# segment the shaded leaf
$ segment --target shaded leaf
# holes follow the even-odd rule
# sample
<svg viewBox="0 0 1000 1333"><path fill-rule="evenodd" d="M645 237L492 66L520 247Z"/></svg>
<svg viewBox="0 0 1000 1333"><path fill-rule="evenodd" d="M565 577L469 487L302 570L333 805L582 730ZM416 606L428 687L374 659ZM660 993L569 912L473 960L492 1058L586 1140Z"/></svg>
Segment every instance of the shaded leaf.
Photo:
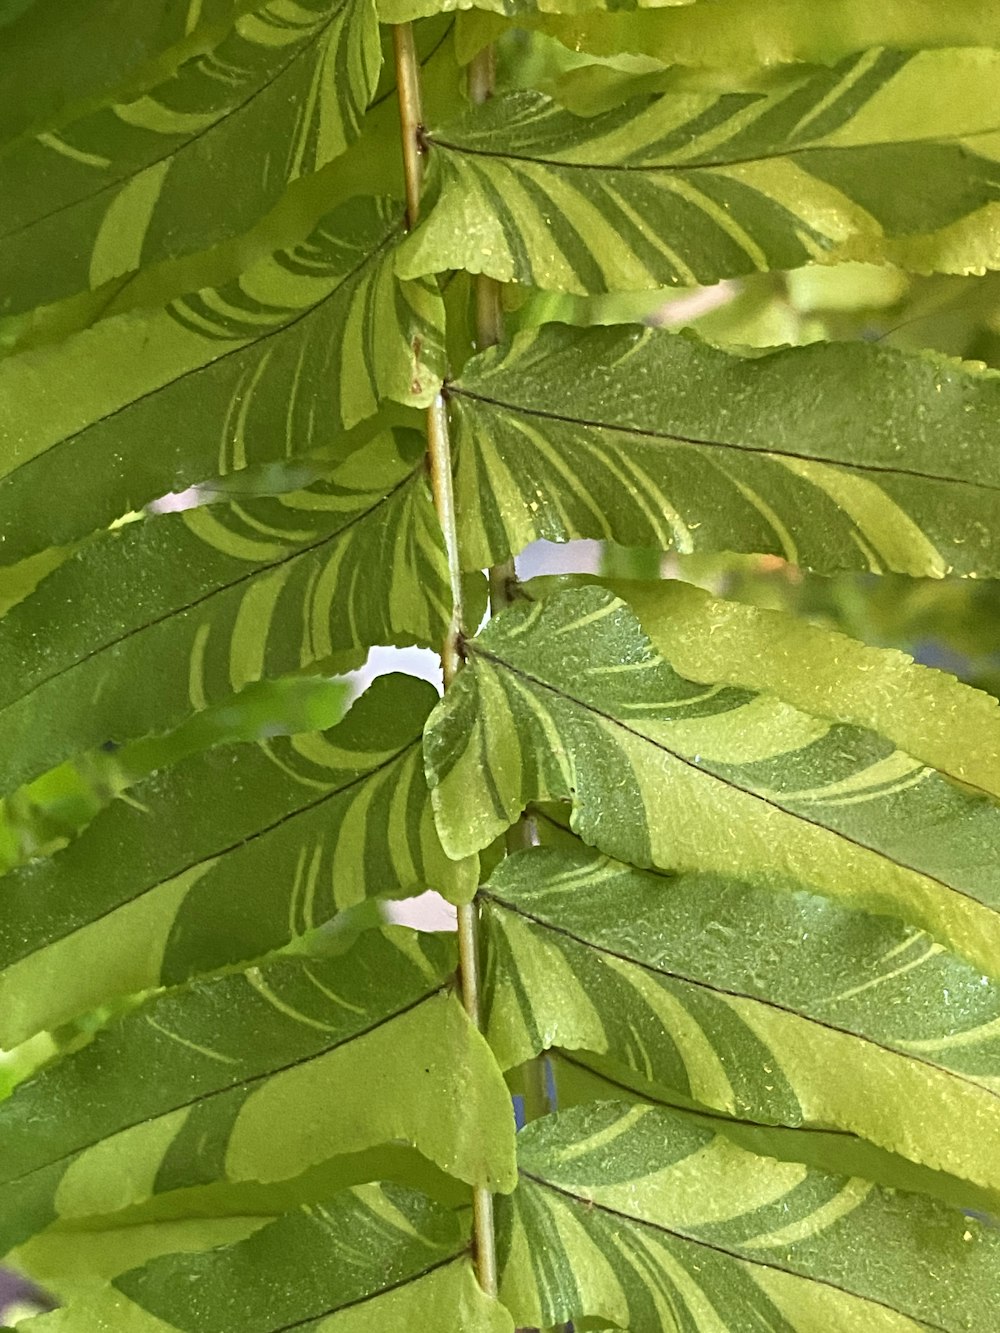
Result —
<svg viewBox="0 0 1000 1333"><path fill-rule="evenodd" d="M308 733L210 750L129 788L75 841L51 859L31 862L0 881L0 1045L11 1047L41 1028L55 1027L113 996L177 983L199 972L261 956L369 896L403 897L433 887L453 899L468 900L475 887L474 867L445 858L435 832L421 760L420 733L438 693L427 683L396 674L376 680L341 723L324 733Z"/></svg>
<svg viewBox="0 0 1000 1333"><path fill-rule="evenodd" d="M885 259L884 238L934 234L975 214L1000 197L1000 158L995 99L1000 53L986 49L907 53L874 49L809 74L771 93L670 94L651 102L636 101L584 120L534 91L498 97L428 134L434 206L401 252L401 273L410 275L460 268L507 281L584 294L714 282L721 278L844 258ZM959 242L937 255L933 246L913 263L923 271L966 272L1000 264L994 235L973 226L964 249Z"/></svg>
<svg viewBox="0 0 1000 1333"><path fill-rule="evenodd" d="M701 1105L757 1123L833 1128L850 1132L916 1161L996 1189L1000 1180L1000 988L909 925L851 910L775 876L745 882L721 874L653 875L608 859L578 844L559 850L535 849L502 862L484 890L490 955L487 1037L503 1069L517 1066L548 1047L592 1050Z"/></svg>
<svg viewBox="0 0 1000 1333"><path fill-rule="evenodd" d="M573 1110L536 1122L518 1136L522 1181L513 1199L500 1201L499 1225L506 1264L500 1293L519 1322L545 1326L587 1313L621 1328L709 1329L742 1333L754 1325L794 1333L830 1329L885 1333L987 1333L994 1328L1000 1234L929 1198L886 1191L863 1179L844 1179L749 1153L676 1112L610 1102Z"/></svg>
<svg viewBox="0 0 1000 1333"><path fill-rule="evenodd" d="M191 58L160 86L131 101L114 103L15 148L0 161L0 188L6 203L0 241L0 312L12 314L121 278L153 262L192 253L245 231L275 204L291 181L312 173L340 154L357 134L361 116L375 89L381 57L376 16L370 0L271 0L237 19L232 31L210 52Z"/></svg>
<svg viewBox="0 0 1000 1333"><path fill-rule="evenodd" d="M378 644L436 644L444 637L450 603L442 539L423 469L423 441L410 431L381 436L308 490L151 517L100 535L47 578L0 623L0 747L5 785L12 787L79 750L165 729L248 684Z"/></svg>
<svg viewBox="0 0 1000 1333"><path fill-rule="evenodd" d="M992 424L1000 402L1000 376L941 359L857 343L819 344L764 353L732 353L704 344L693 336L631 326L585 329L551 325L518 336L509 348L482 354L449 389L459 451L457 489L464 557L470 569L496 563L536 539L609 538L628 546L769 553L826 573L844 569L893 570L919 576L1000 574L1000 454Z"/></svg>
<svg viewBox="0 0 1000 1333"><path fill-rule="evenodd" d="M193 983L148 1002L97 1034L91 1043L23 1082L0 1108L0 1175L6 1183L0 1249L4 1251L57 1220L110 1214L160 1194L214 1182L285 1181L330 1158L396 1139L411 1143L441 1168L465 1181L508 1190L512 1184L513 1122L504 1083L487 1047L447 985L455 964L454 945L448 940L393 927L364 934L345 956L286 959Z"/></svg>
<svg viewBox="0 0 1000 1333"><path fill-rule="evenodd" d="M95 1327L127 1326L137 1333L163 1333L168 1329L191 1333L228 1333L236 1327L261 1333L301 1327L350 1333L394 1327L432 1332L446 1326L460 1333L502 1333L513 1328L506 1312L483 1294L473 1274L464 1227L452 1211L411 1190L386 1184L361 1186L277 1219L250 1238L196 1256L166 1255L119 1276L110 1287L87 1302L35 1322L39 1333L87 1333Z"/></svg>
<svg viewBox="0 0 1000 1333"><path fill-rule="evenodd" d="M169 69L186 46L196 49L206 40L231 28L235 14L254 6L254 0L150 0L138 6L129 0L75 0L70 8L58 0L1 0L0 24L20 20L0 45L0 130L4 146L29 130L41 131L77 114L126 87L147 86L161 64Z"/></svg>
<svg viewBox="0 0 1000 1333"><path fill-rule="evenodd" d="M425 754L442 844L453 857L485 848L533 799L567 802L572 828L586 841L622 861L680 871L709 870L746 879L774 872L861 908L902 917L967 956L983 971L994 973L1000 936L1000 886L995 851L1000 835L1000 808L983 794L957 786L873 731L800 712L771 695L687 682L658 654L627 606L602 588L589 588L507 611L465 646L469 662L427 724Z"/></svg>
<svg viewBox="0 0 1000 1333"><path fill-rule="evenodd" d="M60 344L0 361L0 537L5 563L50 545L72 541L171 491L259 463L287 459L333 443L341 432L372 416L385 398L424 407L435 397L443 370L443 312L434 282L400 283L392 272L402 210L388 199L357 199L329 213L303 243L255 264L233 283L179 297L163 309L137 311L109 320Z"/></svg>

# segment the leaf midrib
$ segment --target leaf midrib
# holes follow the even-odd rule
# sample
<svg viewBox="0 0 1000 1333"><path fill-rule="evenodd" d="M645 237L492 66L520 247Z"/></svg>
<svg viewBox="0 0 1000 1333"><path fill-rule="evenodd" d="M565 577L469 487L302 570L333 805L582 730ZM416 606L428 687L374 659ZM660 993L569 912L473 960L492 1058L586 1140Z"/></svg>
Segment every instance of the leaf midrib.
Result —
<svg viewBox="0 0 1000 1333"><path fill-rule="evenodd" d="M605 175L615 172L635 174L652 174L693 173L705 171L723 172L730 167L750 166L763 162L792 158L803 153L850 152L914 146L963 145L970 140L1000 133L1000 125L964 134L955 134L857 144L827 144L808 142L747 157L715 161L652 165L631 165L620 163L569 162L512 151L474 148L440 138L429 132L424 137L429 144L462 156L492 158L515 162L522 162L563 171L597 172ZM991 163L991 159L978 157L980 161Z"/></svg>
<svg viewBox="0 0 1000 1333"><path fill-rule="evenodd" d="M451 382L445 385L448 394L482 402L503 412L554 421L569 426L643 438L665 443L734 451L761 458L786 458L798 462L828 466L843 471L909 477L921 481L966 486L978 491L994 491L1000 493L1000 485L947 475L862 462L852 462L817 454L808 454L782 449L767 449L752 445L679 434L573 416L564 413L512 403L464 388L459 383Z"/></svg>
<svg viewBox="0 0 1000 1333"><path fill-rule="evenodd" d="M540 1188L549 1190L569 1200L579 1207L588 1211L594 1209L603 1214L638 1227L645 1227L686 1243L698 1246L741 1263L768 1269L792 1276L799 1280L823 1286L850 1297L917 1321L934 1333L955 1333L952 1328L928 1322L920 1316L908 1314L875 1297L862 1295L829 1279L801 1273L773 1262L748 1256L738 1251L663 1224L639 1218L599 1202L574 1193L569 1189L558 1186L520 1167L519 1174Z"/></svg>
<svg viewBox="0 0 1000 1333"><path fill-rule="evenodd" d="M286 1325L270 1330L270 1333L288 1333L292 1330L305 1327L319 1319L324 1319L375 1300L384 1295L394 1292L420 1280L441 1269L464 1261L471 1252L471 1245L466 1243L453 1254L429 1265L420 1271L381 1288L374 1292Z"/></svg>
<svg viewBox="0 0 1000 1333"><path fill-rule="evenodd" d="M133 408L184 381L202 373L249 349L261 347L271 339L285 333L313 315L331 301L369 264L377 260L402 229L402 220L398 220L373 249L364 255L353 268L337 280L336 285L316 302L256 337L236 340L236 345L214 358L187 369L89 422L77 430L54 441L44 449L0 476L0 487L7 484L10 479L27 470L35 463Z"/></svg>
<svg viewBox="0 0 1000 1333"><path fill-rule="evenodd" d="M776 801L711 771L637 730L594 705L581 700L567 691L509 663L471 639L465 644L466 652L478 655L513 675L570 703L625 732L639 741L670 756L703 777L749 797L793 820L817 829L852 846L869 853L890 865L911 873L963 898L994 915L998 915L998 909L980 900L972 894L906 862L895 860L882 851L842 831L825 825L798 812L787 809ZM971 787L976 791L988 796L981 788Z"/></svg>
<svg viewBox="0 0 1000 1333"><path fill-rule="evenodd" d="M326 33L340 15L344 6L340 5L266 81L260 84L240 102L229 109L216 120L188 138L174 149L148 161L138 171L131 171L116 178L102 187L36 217L12 231L0 233L0 241L12 240L35 227L71 209L90 202L134 179L145 171L166 161L170 161L225 123L262 95L287 72L303 56L310 53L315 45ZM98 109L95 114L111 110L110 105ZM236 30L235 23L224 40L228 39ZM144 97L150 97L157 89L151 89ZM71 129L72 125L62 126L63 131Z"/></svg>
<svg viewBox="0 0 1000 1333"><path fill-rule="evenodd" d="M345 784L331 789L257 830L172 871L165 877L147 885L98 914L70 926L60 934L53 934L31 944L22 953L0 960L0 976L10 968L70 938L112 916L172 881L206 863L219 860L244 847L249 846L291 821L309 813L327 802L349 793L355 788L374 778L405 758L420 742L420 734L416 738L400 748L387 759L375 766L362 772ZM0 902L3 887L0 879ZM57 852L53 862L62 854ZM78 838L72 845L80 845Z"/></svg>
<svg viewBox="0 0 1000 1333"><path fill-rule="evenodd" d="M424 465L422 460L385 494L334 532L297 549L279 559L258 565L240 577L212 589L192 601L174 608L106 642L51 674L36 681L26 691L12 697L0 707L0 716L42 688L97 657L131 639L192 610L215 597L228 592L257 577L309 554L329 543L337 541L359 523L369 518L407 485L412 484ZM168 514L145 519L154 522L159 518L176 517Z"/></svg>
<svg viewBox="0 0 1000 1333"><path fill-rule="evenodd" d="M100 1136L40 1164L17 1176L7 1178L1 1183L13 1185L62 1162L72 1159L113 1137L162 1118L241 1088L249 1087L277 1076L292 1069L308 1064L372 1033L449 990L453 982L447 978L439 986L354 1033L316 1051L260 1073L228 1083L108 1131ZM141 1017L142 1010L135 1013Z"/></svg>
<svg viewBox="0 0 1000 1333"><path fill-rule="evenodd" d="M940 1075L951 1078L975 1090L1000 1100L1000 1092L991 1089L962 1073L913 1053L899 1049L878 1039L814 1016L774 1000L743 991L738 991L640 960L620 951L590 941L564 926L555 924L526 910L488 889L481 889L479 896L485 900L496 902L504 909L555 934L560 935L598 954L615 959L646 972L681 982L708 993L757 1004L832 1033L838 1034L866 1044L884 1053L925 1066ZM846 1129L834 1132L853 1133ZM773 1126L778 1127L782 1122L773 1122ZM798 1126L782 1126L793 1130Z"/></svg>

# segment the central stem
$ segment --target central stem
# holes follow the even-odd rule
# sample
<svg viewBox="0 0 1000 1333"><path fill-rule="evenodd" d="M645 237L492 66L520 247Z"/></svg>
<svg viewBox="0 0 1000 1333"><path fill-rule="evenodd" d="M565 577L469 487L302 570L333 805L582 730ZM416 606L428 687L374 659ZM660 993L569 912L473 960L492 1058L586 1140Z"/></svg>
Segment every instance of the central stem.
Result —
<svg viewBox="0 0 1000 1333"><path fill-rule="evenodd" d="M432 491L447 554L452 607L450 623L441 654L444 683L446 690L462 665L463 602L448 416L440 394L427 412L428 465ZM394 49L399 100L407 208L407 224L410 229L418 222L423 169L422 116L419 68L411 23L393 27ZM481 1030L479 972L479 908L475 902L458 907L459 973L463 1006L474 1025ZM497 1296L498 1284L492 1194L479 1186L473 1190L473 1230L476 1272L480 1285L490 1296Z"/></svg>

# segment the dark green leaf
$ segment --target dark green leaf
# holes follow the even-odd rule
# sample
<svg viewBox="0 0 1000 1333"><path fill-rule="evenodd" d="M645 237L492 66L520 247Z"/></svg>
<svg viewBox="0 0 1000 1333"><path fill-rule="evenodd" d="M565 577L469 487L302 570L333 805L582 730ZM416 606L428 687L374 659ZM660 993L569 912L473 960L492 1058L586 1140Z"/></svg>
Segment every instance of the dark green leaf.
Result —
<svg viewBox="0 0 1000 1333"><path fill-rule="evenodd" d="M210 52L191 58L160 85L134 100L112 104L17 147L0 161L0 191L6 202L0 240L0 311L9 315L122 278L150 263L191 253L245 231L278 201L289 182L316 171L344 151L358 131L361 116L376 86L381 54L372 0L299 0L292 8L281 0L271 0L239 18L230 33Z"/></svg>
<svg viewBox="0 0 1000 1333"><path fill-rule="evenodd" d="M501 1294L519 1323L546 1325L589 1314L623 1329L684 1329L744 1333L753 1327L789 1333L918 1333L993 1333L999 1290L1000 1234L931 1199L882 1190L868 1181L832 1176L747 1152L679 1113L611 1102L577 1109L532 1124L518 1137L522 1182L513 1198L500 1203L501 1242L506 1258Z"/></svg>
<svg viewBox="0 0 1000 1333"><path fill-rule="evenodd" d="M438 644L448 624L449 594L443 545L423 467L423 442L410 432L381 436L307 491L144 518L104 534L59 568L0 622L0 751L3 755L3 782L9 789L78 751L169 727L253 682L380 644Z"/></svg>
<svg viewBox="0 0 1000 1333"><path fill-rule="evenodd" d="M285 460L334 443L343 431L372 416L385 398L426 407L438 391L444 362L441 302L434 283L400 283L392 272L402 210L388 199L358 199L330 212L303 243L255 264L235 282L176 298L164 309L141 310L110 320L69 340L0 362L0 537L5 564L53 544L69 543L172 491L259 463Z"/></svg>
<svg viewBox="0 0 1000 1333"><path fill-rule="evenodd" d="M0 1045L11 1047L43 1028L53 1027L118 995L176 983L199 972L261 956L369 896L403 897L433 887L452 899L467 900L474 889L474 866L446 859L436 838L419 747L423 724L438 695L429 684L399 675L377 679L342 722L325 733L309 733L207 751L130 788L64 850L51 859L31 862L0 881Z"/></svg>
<svg viewBox="0 0 1000 1333"><path fill-rule="evenodd" d="M785 348L764 354L726 352L686 335L635 327L578 329L552 325L520 335L507 350L489 351L468 366L450 391L460 453L457 486L465 561L470 569L496 563L536 539L609 538L629 546L770 553L826 573L843 569L890 570L924 576L1000 574L1000 450L993 424L1000 406L1000 376L945 360L857 343Z"/></svg>
<svg viewBox="0 0 1000 1333"><path fill-rule="evenodd" d="M0 1107L0 1179L5 1181L0 1253L57 1220L110 1214L160 1194L215 1182L282 1181L336 1156L394 1140L409 1142L449 1173L465 1181L508 1190L513 1184L513 1122L504 1082L486 1046L447 984L456 960L451 941L394 927L366 934L342 957L285 959L181 987L120 1018L75 1054L66 1056L25 1082Z"/></svg>

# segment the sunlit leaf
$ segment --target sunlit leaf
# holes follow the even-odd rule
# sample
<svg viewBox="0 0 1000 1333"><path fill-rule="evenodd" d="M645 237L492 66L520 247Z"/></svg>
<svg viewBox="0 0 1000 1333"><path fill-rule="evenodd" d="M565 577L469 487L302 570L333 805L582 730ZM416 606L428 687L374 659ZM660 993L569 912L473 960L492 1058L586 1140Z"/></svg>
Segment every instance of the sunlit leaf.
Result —
<svg viewBox="0 0 1000 1333"><path fill-rule="evenodd" d="M280 1217L249 1238L195 1255L165 1255L117 1277L111 1286L89 1300L34 1322L38 1333L88 1333L95 1328L126 1327L138 1333L229 1333L236 1326L272 1333L299 1326L348 1333L397 1328L432 1333L446 1326L458 1333L510 1333L510 1315L482 1293L472 1271L465 1226L454 1212L411 1190L384 1184L362 1186Z"/></svg>
<svg viewBox="0 0 1000 1333"><path fill-rule="evenodd" d="M784 1333L814 1333L818 1329L858 1333L991 1333L995 1323L999 1237L996 1231L928 1198L885 1191L866 1180L832 1176L752 1154L676 1112L607 1102L537 1121L519 1135L520 1187L500 1208L501 1247L505 1260L501 1294L519 1323L545 1326L586 1314L624 1329L669 1328L744 1333L752 1327L780 1329Z"/></svg>
<svg viewBox="0 0 1000 1333"><path fill-rule="evenodd" d="M774 875L743 881L716 872L664 877L627 867L577 844L557 850L539 848L504 861L484 890L490 950L488 1038L503 1068L510 1068L551 1047L591 1050L700 1105L758 1123L840 1129L922 1163L998 1189L1000 1137L1000 988L921 932L890 919L857 912Z"/></svg>
<svg viewBox="0 0 1000 1333"><path fill-rule="evenodd" d="M454 857L487 847L533 799L567 802L573 828L584 840L622 861L684 872L707 869L746 879L776 872L857 907L902 917L969 957L983 972L995 972L1000 933L1000 882L995 852L1000 833L1000 807L976 790L959 787L876 732L797 710L774 696L721 685L701 686L678 676L654 647L627 606L604 589L588 588L506 611L466 646L468 663L429 722L425 750L442 844Z"/></svg>
<svg viewBox="0 0 1000 1333"><path fill-rule="evenodd" d="M716 282L719 278L847 258L887 258L885 238L932 235L973 217L973 225L937 253L932 243L911 262L923 271L967 272L1000 265L994 231L976 226L976 215L1000 195L1000 145L995 94L1000 52L987 49L907 53L876 49L853 56L833 69L814 71L772 93L679 94L638 101L583 121L536 92L516 92L475 108L463 119L428 131L430 208L400 257L403 275L463 268L501 280L569 292L590 293Z"/></svg>

